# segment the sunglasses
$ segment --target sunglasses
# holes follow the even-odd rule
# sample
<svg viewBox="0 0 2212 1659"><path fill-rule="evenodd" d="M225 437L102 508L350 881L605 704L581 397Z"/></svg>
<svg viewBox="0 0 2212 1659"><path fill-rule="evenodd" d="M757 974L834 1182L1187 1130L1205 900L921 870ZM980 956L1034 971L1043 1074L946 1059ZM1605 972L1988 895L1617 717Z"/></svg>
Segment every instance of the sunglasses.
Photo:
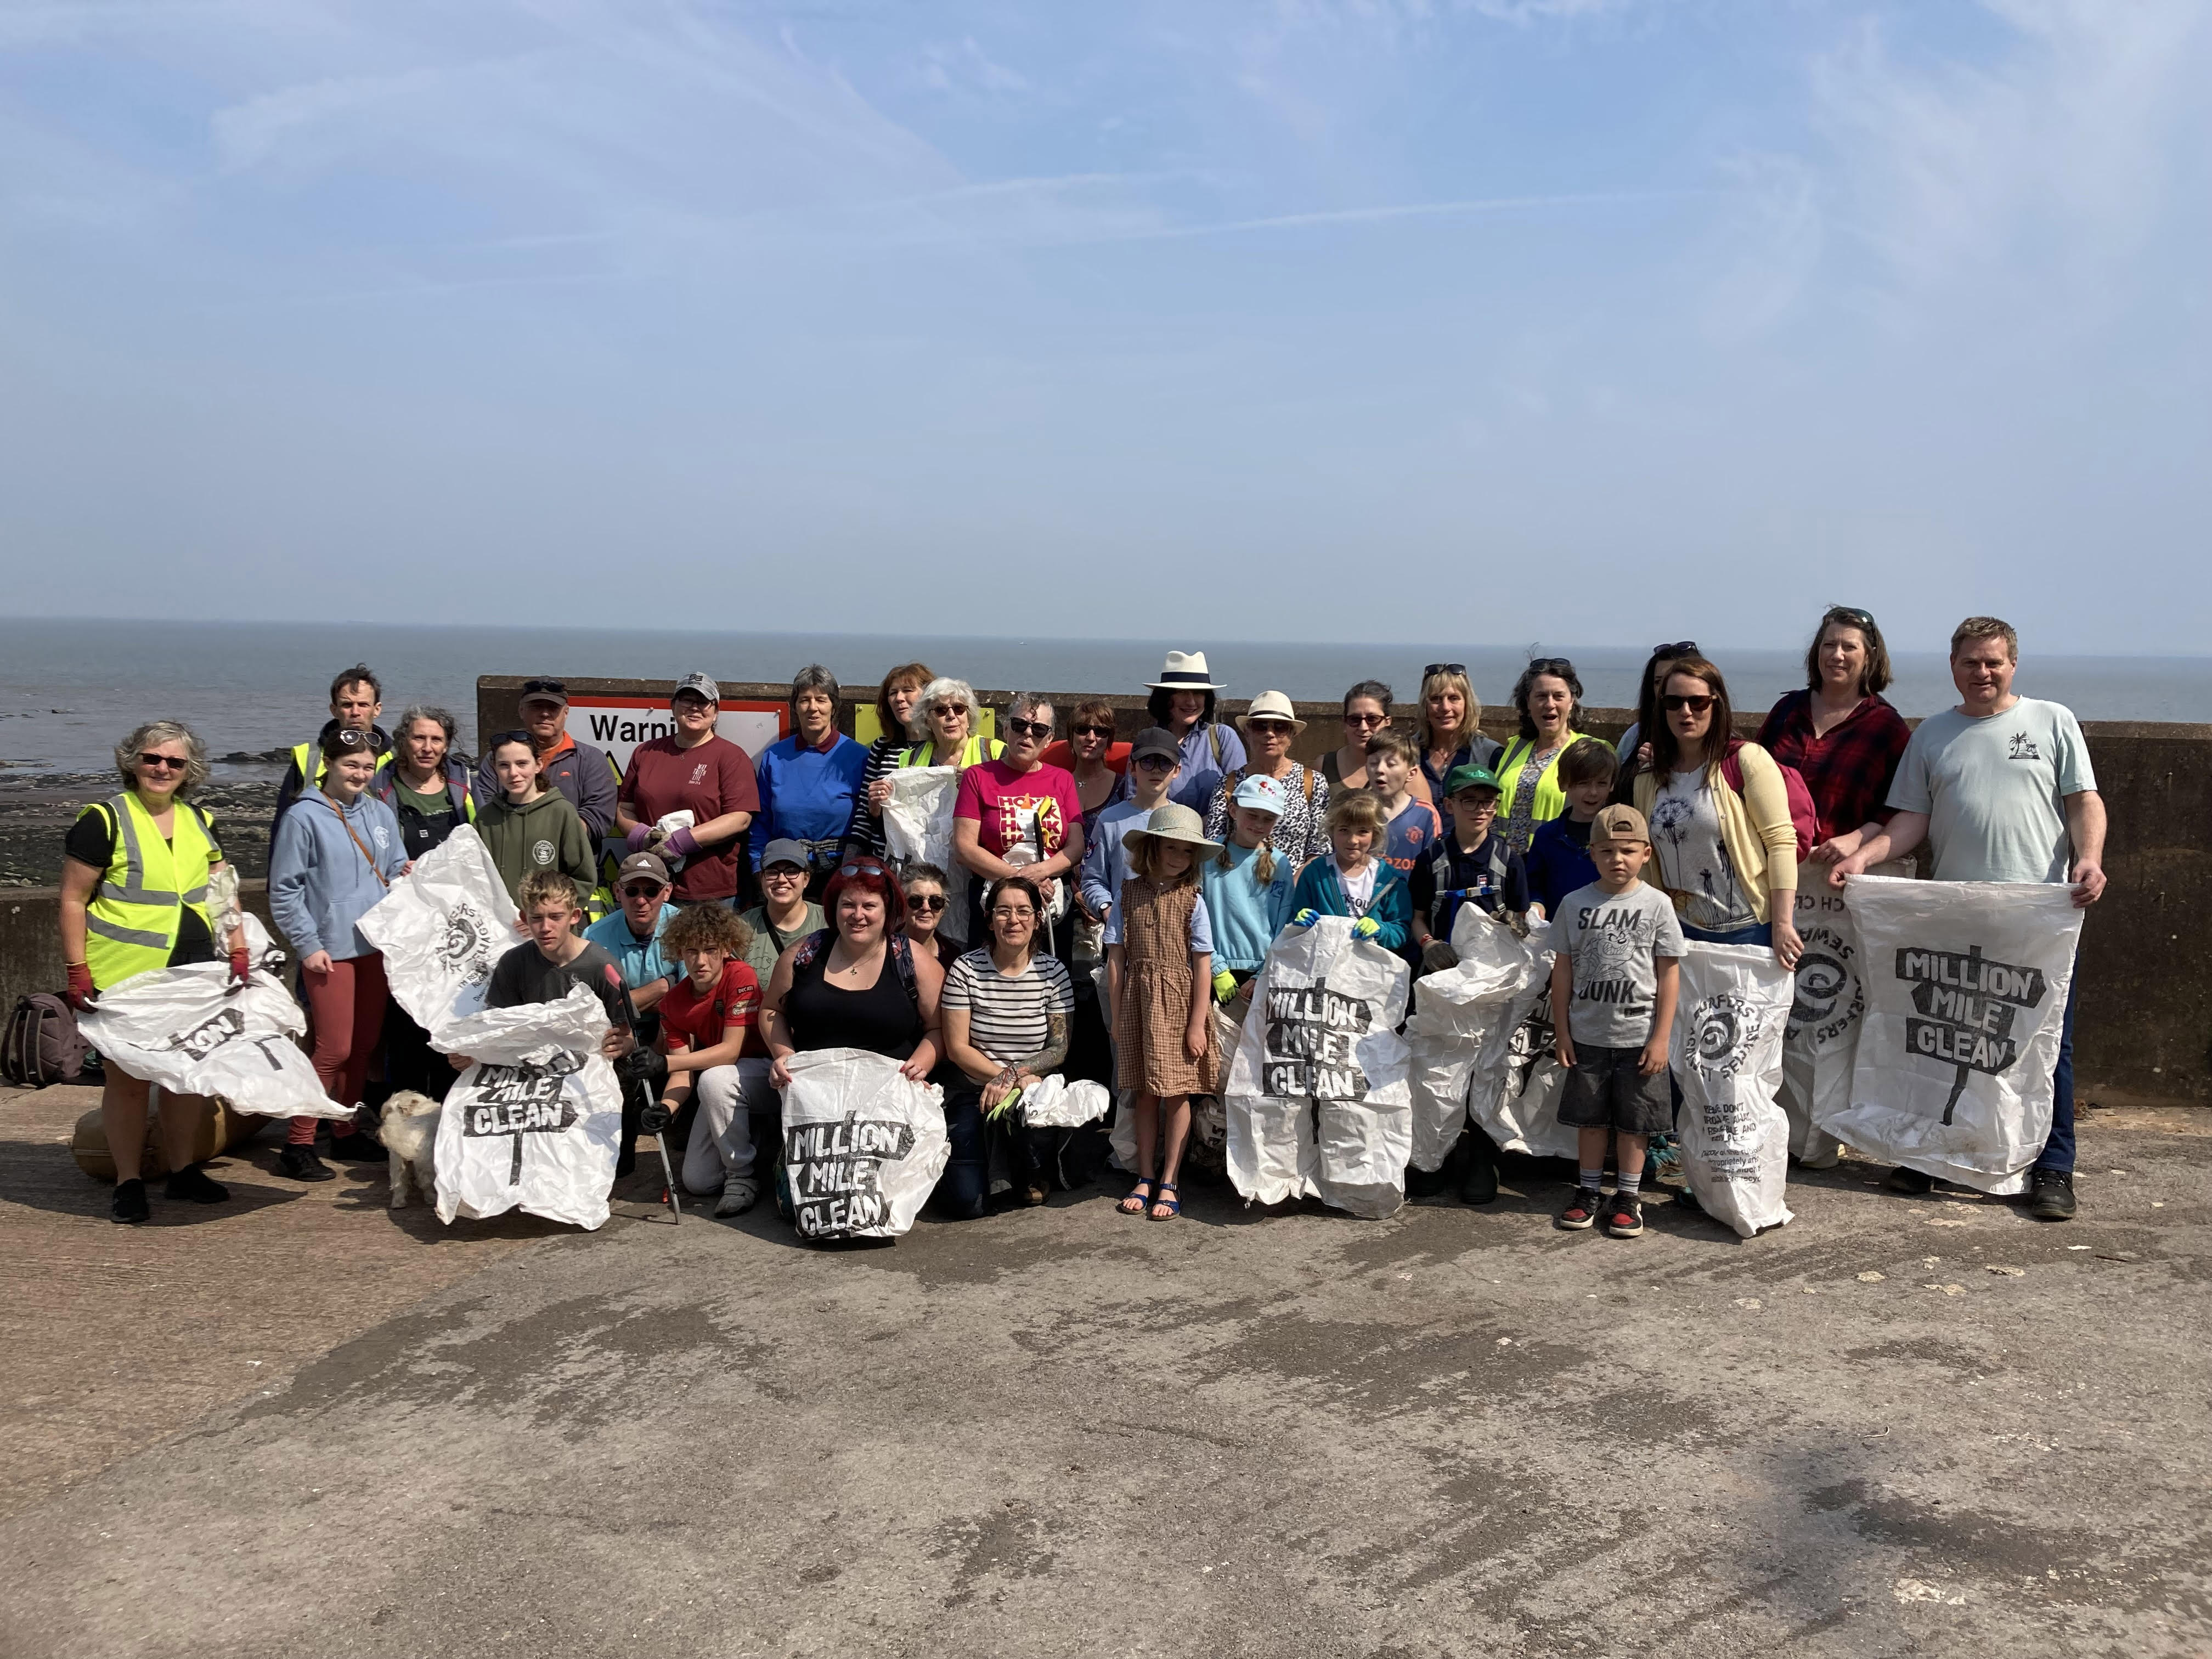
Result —
<svg viewBox="0 0 2212 1659"><path fill-rule="evenodd" d="M1115 728L1110 726L1078 725L1073 728L1073 734L1079 737L1090 737L1110 738L1115 735Z"/></svg>
<svg viewBox="0 0 2212 1659"><path fill-rule="evenodd" d="M1245 729L1251 734L1270 734L1288 736L1293 734L1295 727L1287 723L1267 720L1248 720Z"/></svg>
<svg viewBox="0 0 2212 1659"><path fill-rule="evenodd" d="M560 680L549 678L533 678L526 681L521 689L521 696L526 698L544 693L562 697L567 696L565 684Z"/></svg>
<svg viewBox="0 0 2212 1659"><path fill-rule="evenodd" d="M908 900L909 908L916 912L931 913L943 911L948 908L949 900L942 896L911 896Z"/></svg>
<svg viewBox="0 0 2212 1659"><path fill-rule="evenodd" d="M1684 656L1699 654L1699 648L1695 641L1686 641L1661 644L1653 647L1651 653L1654 657L1679 658Z"/></svg>
<svg viewBox="0 0 2212 1659"><path fill-rule="evenodd" d="M1348 714L1343 715L1343 722L1346 726L1370 727L1378 727L1389 725L1389 716L1380 714Z"/></svg>
<svg viewBox="0 0 2212 1659"><path fill-rule="evenodd" d="M1694 714L1704 714L1713 706L1717 699L1711 695L1666 694L1661 700L1665 709L1670 712L1686 710Z"/></svg>
<svg viewBox="0 0 2212 1659"><path fill-rule="evenodd" d="M837 872L840 877L848 878L863 876L888 880L889 873L884 865L872 858L848 863L841 866Z"/></svg>
<svg viewBox="0 0 2212 1659"><path fill-rule="evenodd" d="M965 704L954 703L933 706L928 712L931 717L939 719L948 719L968 716L969 711Z"/></svg>
<svg viewBox="0 0 2212 1659"><path fill-rule="evenodd" d="M1572 678L1575 671L1571 660L1562 657L1548 657L1530 659L1528 671L1532 673L1553 675L1564 678Z"/></svg>
<svg viewBox="0 0 2212 1659"><path fill-rule="evenodd" d="M1037 721L1009 718L1006 723L1009 732L1016 736L1027 736L1038 738L1048 738L1054 728L1051 721Z"/></svg>
<svg viewBox="0 0 2212 1659"><path fill-rule="evenodd" d="M1464 676L1468 672L1465 663L1449 662L1427 664L1422 671L1424 678L1440 674L1455 674Z"/></svg>
<svg viewBox="0 0 2212 1659"><path fill-rule="evenodd" d="M534 751L534 740L530 733L524 730L515 729L495 733L486 741L485 752L489 755L505 744L520 744L532 746Z"/></svg>
<svg viewBox="0 0 2212 1659"><path fill-rule="evenodd" d="M1134 763L1139 769L1150 772L1165 772L1172 769L1178 763L1169 758L1155 756L1147 756L1136 760Z"/></svg>
<svg viewBox="0 0 2212 1659"><path fill-rule="evenodd" d="M152 753L142 752L136 757L138 767L184 770L189 767L189 759Z"/></svg>
<svg viewBox="0 0 2212 1659"><path fill-rule="evenodd" d="M1845 620L1855 623L1865 630L1873 631L1875 627L1874 618L1864 610L1852 607L1832 606L1828 613L1830 618Z"/></svg>
<svg viewBox="0 0 2212 1659"><path fill-rule="evenodd" d="M659 883L638 883L626 885L621 890L624 897L639 898L655 896L665 890Z"/></svg>

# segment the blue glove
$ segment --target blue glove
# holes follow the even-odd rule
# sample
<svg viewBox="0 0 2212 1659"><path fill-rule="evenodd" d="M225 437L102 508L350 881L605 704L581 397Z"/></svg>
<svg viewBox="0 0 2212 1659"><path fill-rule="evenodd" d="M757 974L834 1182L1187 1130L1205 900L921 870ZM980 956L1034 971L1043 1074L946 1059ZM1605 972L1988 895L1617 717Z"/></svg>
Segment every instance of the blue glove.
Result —
<svg viewBox="0 0 2212 1659"><path fill-rule="evenodd" d="M1309 907L1299 909L1290 920L1289 926L1301 929L1309 928L1319 919L1319 913L1315 908Z"/></svg>
<svg viewBox="0 0 2212 1659"><path fill-rule="evenodd" d="M1352 937L1359 939L1373 938L1380 932L1379 924L1370 917L1362 917L1355 922L1351 931Z"/></svg>

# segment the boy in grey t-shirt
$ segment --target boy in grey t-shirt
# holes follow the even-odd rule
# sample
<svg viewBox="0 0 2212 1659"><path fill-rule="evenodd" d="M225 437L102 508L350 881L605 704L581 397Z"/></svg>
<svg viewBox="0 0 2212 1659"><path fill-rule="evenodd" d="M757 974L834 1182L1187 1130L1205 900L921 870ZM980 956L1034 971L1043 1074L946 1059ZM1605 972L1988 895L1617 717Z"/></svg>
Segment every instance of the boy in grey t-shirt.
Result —
<svg viewBox="0 0 2212 1659"><path fill-rule="evenodd" d="M1672 1123L1668 1055L1685 939L1668 896L1638 880L1651 852L1646 821L1636 809L1620 805L1601 810L1592 826L1589 851L1600 878L1562 899L1553 927L1557 939L1551 993L1557 1057L1570 1072L1559 1107L1559 1121L1578 1130L1579 1184L1557 1219L1563 1229L1585 1230L1601 1218L1608 1235L1633 1238L1643 1231L1639 1192L1648 1138ZM1608 1138L1617 1138L1617 1191L1608 1199L1599 1186Z"/></svg>

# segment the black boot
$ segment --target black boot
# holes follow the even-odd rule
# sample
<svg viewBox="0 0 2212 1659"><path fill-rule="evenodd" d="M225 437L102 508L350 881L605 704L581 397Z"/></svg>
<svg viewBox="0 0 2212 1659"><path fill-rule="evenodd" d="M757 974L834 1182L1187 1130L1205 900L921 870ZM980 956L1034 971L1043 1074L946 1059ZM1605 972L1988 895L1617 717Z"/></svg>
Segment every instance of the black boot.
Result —
<svg viewBox="0 0 2212 1659"><path fill-rule="evenodd" d="M150 1209L143 1180L136 1177L118 1182L111 1201L111 1213L113 1222L125 1224L138 1224L150 1219Z"/></svg>
<svg viewBox="0 0 2212 1659"><path fill-rule="evenodd" d="M2030 1215L2041 1220L2064 1220L2072 1218L2077 1212L2070 1171L2035 1169L2030 1172Z"/></svg>
<svg viewBox="0 0 2212 1659"><path fill-rule="evenodd" d="M1498 1192L1497 1161L1500 1152L1494 1140L1479 1126L1470 1123L1462 1143L1466 1162L1459 1191L1460 1201L1474 1206L1495 1201Z"/></svg>

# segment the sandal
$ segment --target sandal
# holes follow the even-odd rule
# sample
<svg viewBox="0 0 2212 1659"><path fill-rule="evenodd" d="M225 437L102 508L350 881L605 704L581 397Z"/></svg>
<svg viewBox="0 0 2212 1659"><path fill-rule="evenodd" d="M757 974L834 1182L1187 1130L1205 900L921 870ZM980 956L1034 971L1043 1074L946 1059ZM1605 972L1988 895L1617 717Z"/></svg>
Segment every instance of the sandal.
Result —
<svg viewBox="0 0 2212 1659"><path fill-rule="evenodd" d="M1158 1182L1156 1194L1149 1217L1152 1220L1164 1220L1176 1218L1180 1212L1179 1197L1169 1198L1165 1194L1178 1192L1176 1183Z"/></svg>
<svg viewBox="0 0 2212 1659"><path fill-rule="evenodd" d="M1139 1180L1133 1190L1115 1206L1119 1213L1133 1217L1142 1217L1146 1214L1151 1204L1152 1182L1152 1178L1143 1178Z"/></svg>

